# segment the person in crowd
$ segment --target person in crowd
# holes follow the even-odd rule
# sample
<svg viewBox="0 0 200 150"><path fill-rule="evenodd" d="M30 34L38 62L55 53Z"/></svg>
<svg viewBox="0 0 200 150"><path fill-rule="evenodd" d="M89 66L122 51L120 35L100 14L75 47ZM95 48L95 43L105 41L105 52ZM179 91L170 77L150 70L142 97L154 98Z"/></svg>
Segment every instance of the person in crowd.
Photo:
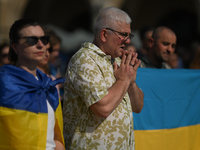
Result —
<svg viewBox="0 0 200 150"><path fill-rule="evenodd" d="M50 36L50 43L52 48L49 50L50 56L48 66L49 64L49 72L50 70L49 74L53 77L58 78L65 76L61 73L61 65L62 61L59 54L60 52L61 42L61 38L55 33L57 32L53 32L55 31L49 28L44 28L44 30L45 34ZM60 99L62 102L63 98L63 85L64 87L63 83L59 83L61 84L58 84Z"/></svg>
<svg viewBox="0 0 200 150"><path fill-rule="evenodd" d="M64 104L63 108L64 134L66 145L66 149L97 149L101 150L110 149L115 149L134 150L134 144L133 117L132 112L139 113L143 107L143 93L136 83L136 73L141 61L137 59L137 54L132 51L125 51L125 46L130 43L130 39L133 37L130 26L131 19L126 12L114 7L109 7L104 9L100 12L95 25L93 43L86 42L82 44L82 47L72 57L69 63L66 74L66 81L64 85Z"/></svg>
<svg viewBox="0 0 200 150"><path fill-rule="evenodd" d="M141 62L140 67L143 68L163 68L167 69L172 68L165 62L169 61L170 57L171 57L175 50L176 44L176 36L174 32L169 28L164 26L160 26L156 28L152 35L152 36L149 40L149 46L148 55L147 53L146 57L141 58Z"/></svg>
<svg viewBox="0 0 200 150"><path fill-rule="evenodd" d="M139 59L147 55L149 47L149 40L152 36L153 32L153 28L151 27L144 27L139 30L140 39L142 44L140 49L137 51L138 55L138 59Z"/></svg>
<svg viewBox="0 0 200 150"><path fill-rule="evenodd" d="M173 53L167 62L172 69L178 69L179 67L179 55L177 53Z"/></svg>
<svg viewBox="0 0 200 150"><path fill-rule="evenodd" d="M61 39L52 29L46 28L44 30L45 34L50 36L50 41L52 48L50 52L49 50L50 54L49 64L50 70L50 75L51 73L54 77L58 78L62 76L60 70L60 62L61 62L59 58L59 53L61 45Z"/></svg>
<svg viewBox="0 0 200 150"><path fill-rule="evenodd" d="M41 71L49 76L50 76L50 72L48 64L50 57L50 52L48 51L52 51L52 47L50 45L50 41L46 46L46 50L45 54L44 59L38 62L37 67L40 71L41 69Z"/></svg>
<svg viewBox="0 0 200 150"><path fill-rule="evenodd" d="M189 69L200 69L200 47L195 51L194 56L194 58L192 60L189 64Z"/></svg>
<svg viewBox="0 0 200 150"><path fill-rule="evenodd" d="M127 44L125 48L125 51L126 49L129 53L129 51L133 51L135 54L137 51L137 50L134 44L130 43L131 44Z"/></svg>
<svg viewBox="0 0 200 150"><path fill-rule="evenodd" d="M0 46L0 67L6 64L10 64L10 62L8 58L9 46L9 44L5 42L3 42Z"/></svg>
<svg viewBox="0 0 200 150"><path fill-rule="evenodd" d="M50 57L50 53L52 50L52 46L51 48L50 41L46 46L47 51L45 52L45 56L43 60L39 61L37 65L37 68L47 75L53 80L57 79L55 78L57 77L55 77L51 74L50 73L49 65L48 64ZM58 91L59 98L60 100L60 93L58 85L56 85L56 87Z"/></svg>
<svg viewBox="0 0 200 150"><path fill-rule="evenodd" d="M19 150L30 149L53 150L53 149L60 150L64 150L64 143L62 131L59 122L59 117L58 113L62 113L60 108L57 91L55 85L61 82L65 82L63 77L53 81L45 74L37 68L37 63L45 58L46 46L49 42L50 37L45 35L41 25L37 22L31 19L21 19L15 21L13 25L11 26L9 34L10 42L10 47L8 55L9 60L11 61L13 65L5 65L0 68L0 121L0 149L3 150L12 149Z"/></svg>

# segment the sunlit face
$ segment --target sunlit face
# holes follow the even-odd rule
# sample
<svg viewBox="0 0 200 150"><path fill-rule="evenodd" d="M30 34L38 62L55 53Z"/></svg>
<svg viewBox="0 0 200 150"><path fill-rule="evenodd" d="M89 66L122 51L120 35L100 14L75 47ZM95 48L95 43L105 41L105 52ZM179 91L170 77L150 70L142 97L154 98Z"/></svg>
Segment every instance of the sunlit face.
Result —
<svg viewBox="0 0 200 150"><path fill-rule="evenodd" d="M37 44L32 46L28 45L27 40L22 38L23 39L19 39L19 42L17 44L13 44L15 45L13 49L14 49L18 57L18 63L19 61L21 65L26 64L36 64L40 61L44 59L46 50L46 46L40 41L42 40L38 40ZM28 26L30 27L26 27L20 30L19 35L20 33L20 37L24 37L35 36L39 37L44 35L43 29L39 26Z"/></svg>
<svg viewBox="0 0 200 150"><path fill-rule="evenodd" d="M145 39L143 41L143 46L145 49L149 49L149 39L152 37L153 31L147 31L145 35Z"/></svg>
<svg viewBox="0 0 200 150"><path fill-rule="evenodd" d="M2 65L9 64L10 62L8 59L9 46L5 46L2 50L0 56L0 60Z"/></svg>
<svg viewBox="0 0 200 150"><path fill-rule="evenodd" d="M123 52L125 49L126 44L130 43L130 39L124 40L122 36L119 33L110 31L107 30L108 34L107 35L107 45L105 49L105 53L108 55L111 55L112 58L121 57ZM130 34L131 33L130 24L122 23L120 23L118 22L113 29L114 30L118 31L122 33L126 33Z"/></svg>
<svg viewBox="0 0 200 150"><path fill-rule="evenodd" d="M176 53L172 54L172 55L167 63L173 68L178 68L179 63L179 59L177 54Z"/></svg>
<svg viewBox="0 0 200 150"><path fill-rule="evenodd" d="M174 33L167 31L169 30L164 29L160 34L158 39L154 41L153 47L156 58L157 59L160 61L162 61L167 62L173 53L174 53L176 44L176 37Z"/></svg>
<svg viewBox="0 0 200 150"><path fill-rule="evenodd" d="M38 62L38 66L44 66L48 64L50 58L50 54L48 49L50 48L50 43L46 45L46 48L45 55L44 59Z"/></svg>
<svg viewBox="0 0 200 150"><path fill-rule="evenodd" d="M50 60L51 62L55 60L56 60L56 59L59 55L60 46L61 46L59 42L58 44L57 44L52 47L53 49L53 50L50 55Z"/></svg>

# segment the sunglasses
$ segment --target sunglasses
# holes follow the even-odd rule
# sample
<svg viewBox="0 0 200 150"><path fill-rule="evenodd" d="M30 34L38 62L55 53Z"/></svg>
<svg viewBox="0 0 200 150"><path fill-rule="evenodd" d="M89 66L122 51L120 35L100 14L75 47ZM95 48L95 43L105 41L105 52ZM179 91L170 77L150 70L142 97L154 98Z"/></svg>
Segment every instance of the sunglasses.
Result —
<svg viewBox="0 0 200 150"><path fill-rule="evenodd" d="M24 36L26 37L21 37L18 39L24 39L28 40L26 41L29 46L32 46L37 44L39 39L40 41L41 39L41 42L45 45L47 45L48 44L50 40L50 36L43 36L39 37L35 36Z"/></svg>
<svg viewBox="0 0 200 150"><path fill-rule="evenodd" d="M52 49L54 48L50 47L47 49L49 52L50 53L54 50Z"/></svg>
<svg viewBox="0 0 200 150"><path fill-rule="evenodd" d="M4 58L8 57L8 54L2 54L1 57Z"/></svg>

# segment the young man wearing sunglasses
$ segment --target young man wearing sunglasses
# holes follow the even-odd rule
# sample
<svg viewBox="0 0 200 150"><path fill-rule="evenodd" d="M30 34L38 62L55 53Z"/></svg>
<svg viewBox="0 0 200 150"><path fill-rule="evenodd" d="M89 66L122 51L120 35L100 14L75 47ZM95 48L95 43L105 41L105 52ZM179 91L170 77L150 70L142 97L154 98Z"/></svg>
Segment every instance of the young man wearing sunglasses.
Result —
<svg viewBox="0 0 200 150"><path fill-rule="evenodd" d="M130 39L132 36L130 26L131 20L127 13L115 7L109 7L101 11L97 19L95 26L95 35L93 43L88 43L90 42L83 43L81 48L70 60L66 74L64 106L63 108L64 116L64 133L66 145L66 149L96 149L100 150L113 149L134 150L133 115L132 117L132 112L139 113L143 107L143 92L138 87L135 82L137 69L139 67L140 63L137 58L137 54L132 51L128 52L125 49L126 44L130 43Z"/></svg>

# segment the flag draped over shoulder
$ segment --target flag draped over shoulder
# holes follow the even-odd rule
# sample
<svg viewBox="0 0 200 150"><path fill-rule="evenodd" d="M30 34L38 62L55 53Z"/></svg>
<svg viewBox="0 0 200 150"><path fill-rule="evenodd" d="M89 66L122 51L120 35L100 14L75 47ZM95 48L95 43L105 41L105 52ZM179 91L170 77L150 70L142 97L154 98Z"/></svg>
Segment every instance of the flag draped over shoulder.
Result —
<svg viewBox="0 0 200 150"><path fill-rule="evenodd" d="M18 150L26 149L31 150L46 149L47 124L48 118L47 99L56 113L58 107L60 112L60 107L57 90L55 85L59 83L64 82L64 77L53 81L43 73L39 70L37 70L38 81L33 75L22 69L11 65L5 65L0 68L0 149L5 150L13 149ZM58 123L60 122L57 118L57 112L56 114L56 120ZM59 128L61 132L63 130L59 127L56 127ZM60 133L60 137L62 138L62 133Z"/></svg>
<svg viewBox="0 0 200 150"><path fill-rule="evenodd" d="M134 120L135 138L135 142L136 150L199 150L200 148L200 84L200 70L178 69L158 69L142 68L138 68L136 82L140 89L141 88L144 93L144 105L143 109L139 114L133 113Z"/></svg>

